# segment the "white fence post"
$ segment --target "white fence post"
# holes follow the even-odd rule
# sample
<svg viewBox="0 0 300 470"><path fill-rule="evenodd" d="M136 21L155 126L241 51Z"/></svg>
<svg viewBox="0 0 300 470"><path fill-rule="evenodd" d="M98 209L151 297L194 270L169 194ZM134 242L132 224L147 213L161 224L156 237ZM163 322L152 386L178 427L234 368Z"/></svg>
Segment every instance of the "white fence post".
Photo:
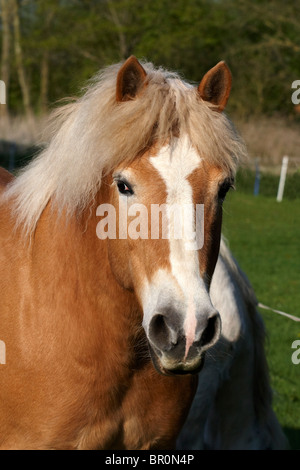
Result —
<svg viewBox="0 0 300 470"><path fill-rule="evenodd" d="M287 170L289 157L288 156L284 156L282 162L281 172L280 177L277 196L277 201L280 202L282 201L285 183Z"/></svg>

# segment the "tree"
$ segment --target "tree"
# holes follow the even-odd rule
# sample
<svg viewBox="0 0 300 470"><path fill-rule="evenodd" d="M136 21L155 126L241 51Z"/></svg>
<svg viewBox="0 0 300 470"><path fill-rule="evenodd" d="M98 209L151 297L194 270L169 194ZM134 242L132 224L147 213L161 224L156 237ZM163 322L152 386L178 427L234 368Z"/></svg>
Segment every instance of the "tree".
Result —
<svg viewBox="0 0 300 470"><path fill-rule="evenodd" d="M18 5L17 0L10 0L11 4L13 20L14 40L14 49L15 53L16 65L18 76L23 98L23 102L26 115L29 122L32 122L33 117L33 113L31 105L30 90L26 75L24 64L23 53L21 41L21 33L19 13L19 9Z"/></svg>
<svg viewBox="0 0 300 470"><path fill-rule="evenodd" d="M9 94L8 95L10 80L10 58L11 42L11 38L10 25L11 21L10 6L11 8L10 0L1 0L0 6L1 6L2 32L2 42L1 65L1 78L4 82L6 87L6 104L0 105L0 113L3 118L8 119L9 115L8 103L7 102Z"/></svg>
<svg viewBox="0 0 300 470"><path fill-rule="evenodd" d="M291 108L291 82L300 78L300 24L298 20L300 13L300 3L296 0L286 0L282 9L282 0L273 0L271 9L268 0L142 0L28 0L0 0L2 25L2 34L1 78L10 84L10 109L15 112L20 112L22 103L27 115L34 110L43 113L47 112L48 105L63 97L77 94L79 88L102 67L126 58L132 54L177 71L189 79L198 82L206 71L222 59L226 60L233 73L233 88L228 110L245 115L280 112L288 113ZM10 20L5 16L10 3ZM14 31L13 38L10 30Z"/></svg>

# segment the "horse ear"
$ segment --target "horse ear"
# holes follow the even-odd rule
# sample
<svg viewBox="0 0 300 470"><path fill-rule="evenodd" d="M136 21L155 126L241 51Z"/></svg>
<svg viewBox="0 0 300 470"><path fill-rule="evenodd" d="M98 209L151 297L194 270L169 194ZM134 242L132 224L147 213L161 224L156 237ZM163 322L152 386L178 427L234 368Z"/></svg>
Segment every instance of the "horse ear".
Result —
<svg viewBox="0 0 300 470"><path fill-rule="evenodd" d="M144 69L135 56L130 56L125 62L121 68L118 73L117 80L116 94L116 98L118 102L134 99L144 84L147 75Z"/></svg>
<svg viewBox="0 0 300 470"><path fill-rule="evenodd" d="M216 105L217 111L222 112L224 109L227 103L231 89L232 78L231 73L229 68L223 60L215 66L206 73L198 86L198 90L200 95L202 99Z"/></svg>

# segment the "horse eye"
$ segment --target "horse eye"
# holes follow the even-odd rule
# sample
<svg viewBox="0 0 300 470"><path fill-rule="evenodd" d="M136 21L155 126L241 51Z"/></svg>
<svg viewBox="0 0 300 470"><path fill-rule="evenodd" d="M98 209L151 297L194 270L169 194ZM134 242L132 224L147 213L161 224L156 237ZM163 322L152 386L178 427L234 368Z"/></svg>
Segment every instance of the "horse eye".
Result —
<svg viewBox="0 0 300 470"><path fill-rule="evenodd" d="M133 191L129 184L126 181L126 183L123 181L118 181L117 184L118 189L121 194L128 196L133 194Z"/></svg>
<svg viewBox="0 0 300 470"><path fill-rule="evenodd" d="M234 188L234 187L231 180L226 180L220 185L218 193L218 199L222 202L223 202L226 196L226 195L230 188Z"/></svg>

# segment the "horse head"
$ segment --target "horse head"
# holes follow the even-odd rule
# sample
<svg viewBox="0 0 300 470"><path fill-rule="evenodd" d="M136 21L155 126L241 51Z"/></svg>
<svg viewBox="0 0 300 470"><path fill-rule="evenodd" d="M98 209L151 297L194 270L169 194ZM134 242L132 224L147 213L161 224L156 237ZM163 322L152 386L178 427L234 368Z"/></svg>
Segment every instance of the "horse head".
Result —
<svg viewBox="0 0 300 470"><path fill-rule="evenodd" d="M233 183L233 175L231 169L207 160L193 144L188 134L175 123L168 138L162 142L155 138L133 162L119 164L111 174L110 203L116 208L117 234L109 239L109 256L111 268L118 281L123 287L134 291L143 311L143 325L154 365L162 374L178 374L193 373L201 370L205 352L219 340L221 329L220 315L210 300L209 287L219 253L223 199ZM198 88L192 89L194 100L208 104L210 113L221 113L226 105L231 85L231 74L225 63L220 62L204 76ZM117 77L116 99L120 107L129 101L142 100L148 85L148 74L134 56L130 57L121 68ZM172 103L176 107L176 89ZM169 80L165 79L166 94Z"/></svg>

